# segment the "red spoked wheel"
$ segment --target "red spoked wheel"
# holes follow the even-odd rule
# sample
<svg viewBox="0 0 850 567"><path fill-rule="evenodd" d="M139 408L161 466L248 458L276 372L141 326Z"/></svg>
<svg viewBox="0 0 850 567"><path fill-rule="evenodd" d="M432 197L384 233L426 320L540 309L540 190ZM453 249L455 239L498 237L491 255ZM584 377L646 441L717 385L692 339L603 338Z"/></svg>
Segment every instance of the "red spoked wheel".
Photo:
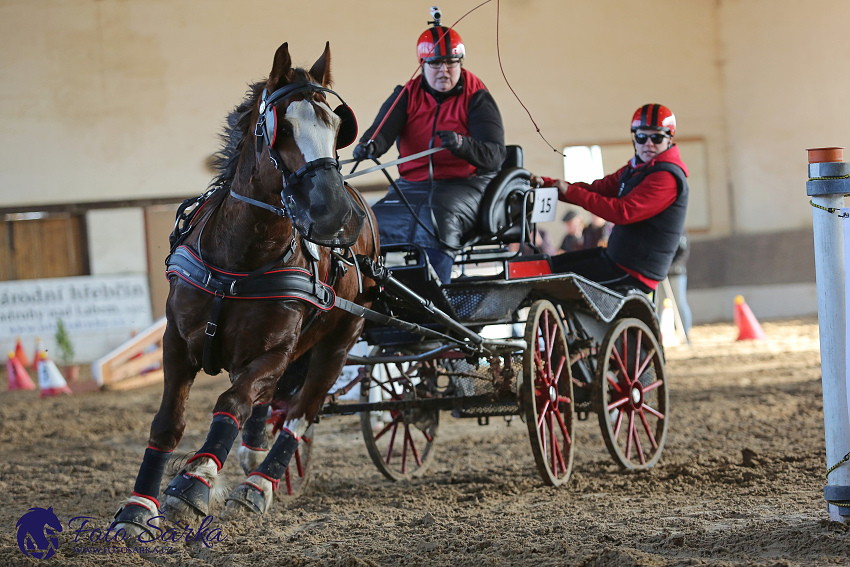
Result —
<svg viewBox="0 0 850 567"><path fill-rule="evenodd" d="M394 482L418 476L425 472L434 454L433 448L439 422L439 410L407 409L408 410L366 411L360 413L361 428L368 453L373 462L383 475ZM370 402L413 400L427 396L429 392L433 392L436 381L436 364L432 361L422 362L405 362L381 363L367 368L361 388L360 402ZM376 347L371 356L386 356L411 354L411 350Z"/></svg>
<svg viewBox="0 0 850 567"><path fill-rule="evenodd" d="M659 459L666 439L668 420L669 397L662 350L655 336L646 324L638 319L626 318L617 321L608 332L600 348L596 383L601 402L598 414L601 431L607 447L613 459L624 469L646 469L655 465Z"/></svg>
<svg viewBox="0 0 850 567"><path fill-rule="evenodd" d="M535 461L539 472L545 483L552 486L559 486L568 480L572 469L574 450L574 401L568 350L563 322L552 303L544 299L534 303L530 309L526 325L525 339L528 345L523 358L523 373L520 389L522 408L528 428Z"/></svg>

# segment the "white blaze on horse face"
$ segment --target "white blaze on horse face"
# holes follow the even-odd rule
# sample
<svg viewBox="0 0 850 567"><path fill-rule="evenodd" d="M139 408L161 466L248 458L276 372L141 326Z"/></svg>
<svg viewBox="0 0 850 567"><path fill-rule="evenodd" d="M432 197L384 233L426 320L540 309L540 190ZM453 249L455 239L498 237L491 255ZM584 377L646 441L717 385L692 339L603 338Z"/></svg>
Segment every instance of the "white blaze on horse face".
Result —
<svg viewBox="0 0 850 567"><path fill-rule="evenodd" d="M291 103L286 111L286 118L292 126L294 141L307 162L322 158L335 157L335 137L341 120L325 103L302 100ZM323 108L330 118L331 124L327 123L316 115L314 104Z"/></svg>

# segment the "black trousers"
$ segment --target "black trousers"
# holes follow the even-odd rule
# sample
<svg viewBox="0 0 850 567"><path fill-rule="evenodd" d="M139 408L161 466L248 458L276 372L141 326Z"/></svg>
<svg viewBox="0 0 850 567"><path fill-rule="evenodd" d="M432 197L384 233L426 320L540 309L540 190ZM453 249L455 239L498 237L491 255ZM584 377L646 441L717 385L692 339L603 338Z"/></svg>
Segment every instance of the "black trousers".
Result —
<svg viewBox="0 0 850 567"><path fill-rule="evenodd" d="M613 289L635 288L650 294L653 290L621 268L609 258L604 247L598 247L589 249L561 254L551 257L552 270L557 273L575 273L597 283Z"/></svg>

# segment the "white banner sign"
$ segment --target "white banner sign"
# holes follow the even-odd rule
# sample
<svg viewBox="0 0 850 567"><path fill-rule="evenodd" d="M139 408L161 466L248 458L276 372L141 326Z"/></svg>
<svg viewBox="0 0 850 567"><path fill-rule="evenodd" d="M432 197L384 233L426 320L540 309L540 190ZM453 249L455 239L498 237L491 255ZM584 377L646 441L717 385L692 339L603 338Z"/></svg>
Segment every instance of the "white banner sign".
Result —
<svg viewBox="0 0 850 567"><path fill-rule="evenodd" d="M62 319L69 333L86 333L107 331L115 329L141 329L150 324L152 317L147 277L140 274L117 276L93 276L0 282L0 340L30 335L49 335L55 333L57 320Z"/></svg>

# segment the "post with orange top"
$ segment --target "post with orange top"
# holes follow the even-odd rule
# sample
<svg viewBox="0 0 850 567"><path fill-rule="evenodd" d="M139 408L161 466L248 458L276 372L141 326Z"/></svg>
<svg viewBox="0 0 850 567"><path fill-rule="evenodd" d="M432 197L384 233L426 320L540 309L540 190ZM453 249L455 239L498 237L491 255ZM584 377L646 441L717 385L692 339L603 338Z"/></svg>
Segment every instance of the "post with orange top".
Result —
<svg viewBox="0 0 850 567"><path fill-rule="evenodd" d="M808 179L806 187L812 206L822 374L823 406L825 425L827 483L824 493L830 520L850 523L850 459L844 460L846 455L850 455L850 408L848 404L848 361L846 307L848 303L845 293L850 290L850 286L845 286L845 225L850 222L844 203L844 194L850 193L850 163L843 162L843 147L808 149Z"/></svg>

